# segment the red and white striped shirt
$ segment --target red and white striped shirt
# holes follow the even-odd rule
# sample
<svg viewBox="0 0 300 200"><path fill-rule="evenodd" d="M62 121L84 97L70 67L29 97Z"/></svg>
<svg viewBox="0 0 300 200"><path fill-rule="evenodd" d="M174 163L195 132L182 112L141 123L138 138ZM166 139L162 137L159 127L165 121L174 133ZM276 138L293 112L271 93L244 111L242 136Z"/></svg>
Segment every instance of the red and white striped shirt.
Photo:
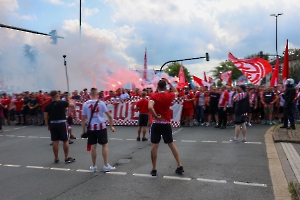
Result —
<svg viewBox="0 0 300 200"><path fill-rule="evenodd" d="M247 94L247 92L242 92L237 94L233 97L233 101L236 101L234 102L239 101L243 99L246 98Z"/></svg>
<svg viewBox="0 0 300 200"><path fill-rule="evenodd" d="M106 123L105 125L106 120L106 116L105 113L109 111L104 103L105 102L99 101L95 108L90 125L88 128L88 130L101 130L106 128ZM87 116L87 121L89 121L91 117L92 110L94 109L95 104L97 100L89 100L83 104L82 112L82 116Z"/></svg>

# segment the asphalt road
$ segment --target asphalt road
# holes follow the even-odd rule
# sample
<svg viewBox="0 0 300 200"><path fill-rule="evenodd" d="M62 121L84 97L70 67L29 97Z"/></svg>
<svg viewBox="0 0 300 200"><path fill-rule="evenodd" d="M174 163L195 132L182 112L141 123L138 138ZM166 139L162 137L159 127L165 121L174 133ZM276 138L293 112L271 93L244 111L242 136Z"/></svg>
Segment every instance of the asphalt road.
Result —
<svg viewBox="0 0 300 200"><path fill-rule="evenodd" d="M74 144L70 145L70 156L76 158L76 162L65 165L61 143L59 152L60 164L54 164L52 149L50 145L50 135L45 126L41 127L4 126L5 132L0 134L0 191L1 199L58 199L142 199L265 199L274 199L267 159L264 139L264 135L269 126L265 125L256 125L248 128L248 134L247 138L250 143L231 143L227 142L233 137L233 128L223 130L212 127L198 127L173 129L175 142L180 154L185 171L182 176L175 174L176 163L168 146L161 141L158 158L158 175L155 179L149 176L151 170L150 147L150 142L135 142L137 127L116 126L116 133L109 132L109 163L117 167L116 173L106 173L101 172L93 173L88 171L91 164L90 153L86 151L86 140L82 139L74 140ZM102 169L103 165L100 146L98 146L98 157L97 161L98 169ZM74 134L79 137L81 127L74 126Z"/></svg>

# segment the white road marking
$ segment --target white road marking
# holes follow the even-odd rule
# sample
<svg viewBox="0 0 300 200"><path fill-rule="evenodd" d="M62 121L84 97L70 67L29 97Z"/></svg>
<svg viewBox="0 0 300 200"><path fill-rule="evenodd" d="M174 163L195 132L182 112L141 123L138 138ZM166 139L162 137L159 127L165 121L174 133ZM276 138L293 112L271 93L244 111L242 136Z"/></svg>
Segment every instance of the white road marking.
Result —
<svg viewBox="0 0 300 200"><path fill-rule="evenodd" d="M79 169L75 171L80 172L86 172L91 173L93 171L89 170Z"/></svg>
<svg viewBox="0 0 300 200"><path fill-rule="evenodd" d="M262 144L262 142L244 142L247 144Z"/></svg>
<svg viewBox="0 0 300 200"><path fill-rule="evenodd" d="M49 168L52 170L66 171L70 171L70 169L64 168Z"/></svg>
<svg viewBox="0 0 300 200"><path fill-rule="evenodd" d="M181 142L196 142L196 140L181 140Z"/></svg>
<svg viewBox="0 0 300 200"><path fill-rule="evenodd" d="M28 138L39 138L36 136L28 136Z"/></svg>
<svg viewBox="0 0 300 200"><path fill-rule="evenodd" d="M19 128L14 128L14 130L17 130L21 128Z"/></svg>
<svg viewBox="0 0 300 200"><path fill-rule="evenodd" d="M180 180L189 181L191 180L191 178L187 178L172 176L163 176L164 180L165 179Z"/></svg>
<svg viewBox="0 0 300 200"><path fill-rule="evenodd" d="M37 166L26 166L26 168L40 169L49 169L49 167Z"/></svg>
<svg viewBox="0 0 300 200"><path fill-rule="evenodd" d="M201 142L208 143L217 143L217 141L203 141Z"/></svg>
<svg viewBox="0 0 300 200"><path fill-rule="evenodd" d="M173 135L178 133L182 128L181 128L176 131L172 133Z"/></svg>
<svg viewBox="0 0 300 200"><path fill-rule="evenodd" d="M16 137L24 138L27 136L18 136Z"/></svg>
<svg viewBox="0 0 300 200"><path fill-rule="evenodd" d="M2 135L0 135L0 136L4 136Z"/></svg>
<svg viewBox="0 0 300 200"><path fill-rule="evenodd" d="M106 172L106 174L120 175L127 175L127 172Z"/></svg>
<svg viewBox="0 0 300 200"><path fill-rule="evenodd" d="M122 140L124 139L118 138L108 138L111 140Z"/></svg>
<svg viewBox="0 0 300 200"><path fill-rule="evenodd" d="M14 165L10 164L6 164L2 166L13 167L20 167L22 165Z"/></svg>
<svg viewBox="0 0 300 200"><path fill-rule="evenodd" d="M240 185L255 186L263 187L267 187L267 185L265 184L254 183L250 183L244 182L234 181L234 184Z"/></svg>
<svg viewBox="0 0 300 200"><path fill-rule="evenodd" d="M222 141L222 143L231 143L233 142L227 141Z"/></svg>
<svg viewBox="0 0 300 200"><path fill-rule="evenodd" d="M209 182L222 183L227 183L227 181L225 180L221 180L209 179L197 178L197 181Z"/></svg>
<svg viewBox="0 0 300 200"><path fill-rule="evenodd" d="M15 137L15 135L6 135L4 136L11 137Z"/></svg>
<svg viewBox="0 0 300 200"><path fill-rule="evenodd" d="M156 176L153 176L149 174L135 174L134 172L133 176L143 177L156 178Z"/></svg>
<svg viewBox="0 0 300 200"><path fill-rule="evenodd" d="M125 140L131 141L135 141L137 139L127 139Z"/></svg>
<svg viewBox="0 0 300 200"><path fill-rule="evenodd" d="M38 137L42 139L42 138L45 139L50 139L50 137Z"/></svg>

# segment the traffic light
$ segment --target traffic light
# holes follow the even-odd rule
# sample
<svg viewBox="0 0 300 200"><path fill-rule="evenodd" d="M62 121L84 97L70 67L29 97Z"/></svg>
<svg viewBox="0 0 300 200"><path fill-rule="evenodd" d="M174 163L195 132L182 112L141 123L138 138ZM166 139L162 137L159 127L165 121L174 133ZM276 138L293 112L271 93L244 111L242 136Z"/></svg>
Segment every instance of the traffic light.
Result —
<svg viewBox="0 0 300 200"><path fill-rule="evenodd" d="M209 61L209 55L210 54L206 53L206 61Z"/></svg>

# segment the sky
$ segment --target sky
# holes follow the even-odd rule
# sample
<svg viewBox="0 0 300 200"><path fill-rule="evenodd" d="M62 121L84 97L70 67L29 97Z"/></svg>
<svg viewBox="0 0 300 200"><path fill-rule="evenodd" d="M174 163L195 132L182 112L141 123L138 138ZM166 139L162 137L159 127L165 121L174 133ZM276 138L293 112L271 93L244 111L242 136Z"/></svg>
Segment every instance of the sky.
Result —
<svg viewBox="0 0 300 200"><path fill-rule="evenodd" d="M113 81L107 77L117 72L115 79L126 81L125 73L129 74L130 69L143 69L145 47L147 49L148 69L158 69L165 61L203 56L208 52L210 56L209 63L205 59L182 62L192 74L203 77L203 71L209 72L221 62L226 60L229 51L239 58L262 51L271 54L275 54L275 17L271 17L270 14L284 13L278 19L278 50L280 55L284 50L287 38L289 41L289 48L300 48L299 32L300 34L299 0L253 0L249 1L239 0L135 0L82 0L82 31L80 37L79 30L79 0L0 0L0 23L11 25L41 32L48 33L52 30L57 30L58 35L65 38L59 40L57 45L50 44L50 38L38 35L9 30L0 29L0 70L13 76L18 73L24 73L24 68L32 70L37 73L39 77L48 77L47 81L35 83L47 88L65 85L65 74L62 55L67 55L68 70L71 88L88 87L94 84L103 88L107 82ZM24 53L22 48L26 43L36 49L36 61L33 63L24 58ZM131 79L137 79L134 75Z"/></svg>

